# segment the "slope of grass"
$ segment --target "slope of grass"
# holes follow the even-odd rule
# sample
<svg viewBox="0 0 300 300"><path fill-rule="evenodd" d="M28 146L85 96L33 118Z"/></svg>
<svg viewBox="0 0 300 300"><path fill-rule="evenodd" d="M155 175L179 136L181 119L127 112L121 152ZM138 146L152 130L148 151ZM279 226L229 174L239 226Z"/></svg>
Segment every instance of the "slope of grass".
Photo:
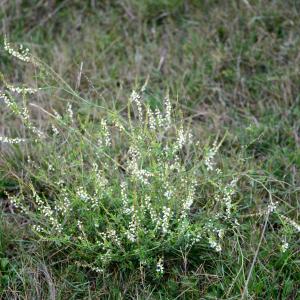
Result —
<svg viewBox="0 0 300 300"><path fill-rule="evenodd" d="M2 30L13 44L21 43L43 62L39 67L12 59L2 47L0 65L4 78L1 91L6 91L6 83L42 88L36 95L28 96L10 94L20 108L27 105L33 125L47 134L45 140L35 142L36 137L18 116L2 104L0 122L1 136L25 137L28 142L15 145L1 144L0 169L1 224L0 231L0 294L5 299L99 299L241 299L299 299L299 232L288 219L299 224L300 141L299 80L300 7L296 1L140 1L123 1L5 1L0 4ZM138 246L129 243L125 229L131 218L123 215L120 184L123 179L128 183L128 200L144 206L144 198L149 195L163 219L163 207L170 207L174 212L170 236L166 241L150 225L152 216L141 213L140 218L150 232L148 237L140 235ZM239 178L232 201L233 209L230 221L212 220L215 227L225 232L220 253L211 246L212 232L204 228L210 218L224 209L215 198L219 188L228 185L233 178ZM60 235L51 231L53 224L42 216L35 192L53 208L54 203L61 201L66 193L76 212L68 217L62 215L65 230ZM129 147L135 145L142 158L138 165L155 174L151 189L137 183L128 174ZM161 127L154 135L149 128L150 116L145 107L165 113L164 98L168 92L171 100L173 125L169 131ZM197 181L193 204L189 212L189 228L180 233L177 202L185 199L193 180ZM81 204L77 189L81 187L92 197L104 179L108 179L105 197L98 195L104 208L94 211ZM105 242L105 247L97 249L94 237L98 229L94 227L95 215L101 215L100 232L116 228L122 240L122 251L113 245L111 236ZM182 126L194 135L194 142L172 152L170 158L162 157L166 144L173 148ZM223 174L211 173L204 162L214 142L223 140L214 160ZM182 168L177 176L164 177L160 160L168 159L168 164L173 164L177 154ZM127 103L134 88L143 96L143 123L138 122L139 110L135 103ZM106 136L103 119L107 120L112 146L99 147L98 141ZM191 247L186 247L186 234L202 233L203 239ZM103 249L110 249L114 256L103 266ZM175 188L170 202L164 202L167 185ZM101 168L101 181L93 171L93 162ZM162 257L164 272L156 272L157 264ZM267 212L269 203L277 203L275 212ZM33 225L45 226L45 233L41 234ZM125 127L123 134L117 130L118 121ZM78 227L77 220L83 221L83 232ZM68 103L72 103L73 117L68 110ZM183 177L187 184L179 185ZM7 194L17 199L9 201ZM97 272L96 268L103 268L105 272ZM30 212L22 212L22 205ZM53 126L60 131L56 136ZM85 234L89 242L84 244ZM286 251L281 247L288 243Z"/></svg>

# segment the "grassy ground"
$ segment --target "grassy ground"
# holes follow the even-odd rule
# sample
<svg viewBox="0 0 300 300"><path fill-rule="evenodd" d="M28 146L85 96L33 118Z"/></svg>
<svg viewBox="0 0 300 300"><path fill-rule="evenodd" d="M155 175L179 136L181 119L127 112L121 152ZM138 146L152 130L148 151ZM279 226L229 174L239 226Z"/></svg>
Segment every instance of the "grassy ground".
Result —
<svg viewBox="0 0 300 300"><path fill-rule="evenodd" d="M32 137L29 143L14 145L1 144L0 165L1 220L0 229L0 295L5 299L242 299L300 299L299 230L300 137L300 89L299 85L300 5L295 1L188 1L180 0L72 1L1 1L0 6L2 33L6 33L12 44L21 43L48 66L41 70L31 65L16 62L1 48L0 70L9 83L43 87L42 92L29 98L27 105L33 122L41 130L51 132L51 125L59 126L61 137L35 143ZM126 251L100 274L91 268L83 268L74 262L93 263L98 259L89 246L78 246L73 240L68 242L53 233L43 236L31 229L33 224L43 224L41 216L35 214L36 201L32 195L33 189L51 202L55 197L61 198L58 181L63 179L70 194L76 199L75 186L94 187L94 176L86 174L86 163L100 160L89 143L98 138L98 132L105 132L99 123L103 117L107 118L110 129L116 114L129 133L130 138L120 135L113 139L114 150L107 149L122 170L114 171L104 167L105 176L111 181L111 199L116 199L119 189L117 178L123 176L127 150L130 144L141 137L159 152L160 142L153 142L151 134L137 125L135 115L126 104L133 89L140 90L145 83L144 100L150 107L163 109L163 98L169 93L173 110L175 132L179 132L179 120L192 131L194 138L200 142L199 150L195 145L185 146L180 155L186 170L189 186L193 176L200 181L191 211L192 224L200 224L197 217L203 211L203 219L213 217L218 207L214 198L218 183L216 174L212 176L201 161L215 140L223 140L216 158L217 166L222 170L224 185L231 178L239 178L234 197L234 216L240 225L236 226L221 224L226 230L221 252L216 251L205 241L187 251L172 240L169 247L163 248L156 252L149 259L164 256L164 274L149 270L143 273L137 260L125 256L141 255L141 248L133 248L126 243ZM1 105L0 136L24 137L28 129L5 106ZM7 198L7 194L21 197L31 209L31 214L25 214ZM146 165L156 170L160 167L154 163L154 157L148 157L147 146L141 142L140 147ZM163 181L155 183L150 195L159 199ZM74 111L74 125L65 114L67 103L71 103ZM50 121L55 110L64 115L62 123ZM147 193L146 189L133 184L132 195ZM270 203L277 203L275 212L266 212ZM162 140L175 137L160 131ZM68 236L74 236L76 231L70 224ZM100 158L101 164L111 165L108 159ZM115 213L115 207L107 200L106 205ZM88 219L93 213L83 212L76 217L83 215ZM180 189L173 204L182 196ZM194 176L188 171L202 170ZM29 164L27 154L36 165ZM284 252L282 247L286 242L289 246ZM172 185L179 186L174 176ZM54 171L49 171L50 162Z"/></svg>

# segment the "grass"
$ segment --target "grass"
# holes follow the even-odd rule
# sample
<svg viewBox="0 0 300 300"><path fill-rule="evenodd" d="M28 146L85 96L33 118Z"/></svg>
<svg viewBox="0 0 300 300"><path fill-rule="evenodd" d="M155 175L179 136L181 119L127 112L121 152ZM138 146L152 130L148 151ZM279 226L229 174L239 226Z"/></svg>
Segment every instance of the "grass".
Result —
<svg viewBox="0 0 300 300"><path fill-rule="evenodd" d="M13 145L1 143L0 166L1 222L0 226L0 295L5 299L263 299L299 299L299 232L291 220L299 224L299 175L300 159L299 136L299 5L294 1L129 1L36 1L4 1L0 6L2 29L14 47L19 43L24 44L39 61L38 65L20 63L1 48L0 70L3 74L2 91L7 90L6 83L42 88L37 94L26 96L8 93L20 108L28 107L32 126L46 133L44 139L36 138L36 132L14 112L2 105L0 122L1 136L26 138L26 142ZM172 124L151 130L151 109L161 111L163 122L167 122L165 97L169 93L172 107ZM128 101L133 89L142 96L143 119L139 119L139 104ZM207 163L215 140L220 146L214 157L215 165L211 171ZM126 182L126 194L129 207L137 209L126 214L121 182ZM184 202L190 194L193 202L182 220ZM160 221L155 220L147 208L147 195ZM127 229L139 222L134 231L137 242L131 241ZM228 202L226 192L234 178L238 179ZM142 170L152 173L150 184L143 182ZM137 170L130 149L134 146L138 153ZM182 125L184 132L184 146L177 148ZM177 161L180 165L175 173L168 168ZM276 203L276 210L268 213L268 205ZM72 212L66 207L65 196L69 200ZM48 207L55 220L46 217ZM112 228L116 233L122 246L118 246ZM189 143L188 132L193 134L193 142ZM224 231L224 237L219 239L219 230ZM68 109L69 102L72 106L73 117ZM132 222L134 214L139 219L137 223ZM55 229L56 224L63 226L63 230ZM227 219L228 203L232 206ZM285 252L282 247L286 241L288 246ZM89 201L83 201L87 193Z"/></svg>

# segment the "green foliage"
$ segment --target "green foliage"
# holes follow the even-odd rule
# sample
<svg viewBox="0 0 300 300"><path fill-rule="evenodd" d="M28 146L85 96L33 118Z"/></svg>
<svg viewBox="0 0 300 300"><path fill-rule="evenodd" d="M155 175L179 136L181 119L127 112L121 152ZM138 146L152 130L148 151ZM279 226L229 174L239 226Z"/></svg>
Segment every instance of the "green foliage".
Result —
<svg viewBox="0 0 300 300"><path fill-rule="evenodd" d="M225 174L215 167L215 156L220 145L214 144L213 148L209 149L199 142L193 141L193 135L182 120L173 120L171 103L167 95L161 106L163 110L150 107L151 99L145 94L133 91L127 106L128 118L122 118L112 111L107 111L98 124L91 120L83 123L74 118L72 107L69 103L64 115L51 115L48 132L41 131L30 121L27 110L18 106L9 91L17 95L22 93L24 100L27 89L16 89L7 84L7 95L3 95L5 102L15 115L19 116L28 130L28 136L33 142L24 154L28 159L23 164L23 168L29 176L19 180L20 193L16 196L9 196L10 202L28 217L37 236L64 252L72 263L99 273L108 272L116 268L123 272L139 270L145 278L159 279L174 264L181 263L180 253L198 252L198 258L189 258L194 266L202 262L201 251L207 251L208 245L218 253L222 250L222 241L227 231L237 226L236 207L232 198L235 192L237 179L231 174ZM18 53L8 50L15 58L23 59ZM3 139L9 143L16 144L14 139ZM31 59L38 68L42 68L35 59ZM212 197L208 205L203 199ZM20 143L27 142L21 138Z"/></svg>
<svg viewBox="0 0 300 300"><path fill-rule="evenodd" d="M14 235L14 225L1 227L0 286L2 298L47 299L123 298L146 299L240 299L242 295L260 299L296 299L299 286L299 160L299 35L299 8L295 1L141 1L33 1L6 1L0 5L0 17L9 40L22 43L46 64L36 59L30 64L19 63L1 50L0 68L3 73L1 93L6 93L1 110L0 194L4 224L14 224L21 235ZM172 100L172 124L167 123L167 104L163 101L166 89ZM141 97L128 102L133 87ZM42 88L34 94L29 94L28 87ZM222 141L216 154L213 141ZM238 178L237 186L229 184ZM178 148L179 140L184 141L183 146ZM185 204L189 208L183 218Z"/></svg>

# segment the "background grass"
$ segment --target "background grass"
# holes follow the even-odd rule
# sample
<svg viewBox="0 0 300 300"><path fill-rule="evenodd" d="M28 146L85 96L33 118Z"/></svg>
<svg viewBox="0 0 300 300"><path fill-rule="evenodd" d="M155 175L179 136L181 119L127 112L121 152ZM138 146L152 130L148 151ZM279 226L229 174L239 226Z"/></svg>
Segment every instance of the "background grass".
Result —
<svg viewBox="0 0 300 300"><path fill-rule="evenodd" d="M8 34L11 41L25 44L40 58L48 64L85 99L97 105L120 108L124 106L133 88L140 87L147 81L149 102L156 106L167 90L185 118L189 118L200 139L207 142L227 133L219 159L225 168L241 173L246 169L252 172L251 186L241 185L239 194L251 209L263 206L267 196L261 182L271 191L272 195L284 208L284 212L299 223L300 111L299 88L300 4L296 1L191 1L178 0L140 1L53 1L2 1L0 5L1 32ZM230 245L211 273L206 265L187 275L179 267L160 289L139 286L134 275L109 280L85 271L80 272L73 266L61 267L59 260L47 257L47 246L33 243L25 220L12 212L4 196L4 190L18 190L15 174L22 173L22 151L14 155L7 169L7 156L2 148L0 171L0 192L2 196L0 251L0 291L8 297L30 299L56 298L61 299L106 298L175 299L239 299L265 222L260 216L245 218L242 234L234 245ZM293 238L289 251L281 254L278 249L282 236L290 234L284 232L277 220L270 217L249 285L249 299L299 299L299 235ZM14 65L1 51L0 69L11 82L35 83L36 78L33 68ZM61 111L65 105L61 93L34 99L34 103L48 110L54 109ZM18 123L1 108L0 131L7 135L18 131ZM78 101L70 94L66 100L74 103L77 111L85 118L90 115L100 117L102 112ZM32 113L43 123L43 113L33 109ZM82 65L80 85L77 78Z"/></svg>

